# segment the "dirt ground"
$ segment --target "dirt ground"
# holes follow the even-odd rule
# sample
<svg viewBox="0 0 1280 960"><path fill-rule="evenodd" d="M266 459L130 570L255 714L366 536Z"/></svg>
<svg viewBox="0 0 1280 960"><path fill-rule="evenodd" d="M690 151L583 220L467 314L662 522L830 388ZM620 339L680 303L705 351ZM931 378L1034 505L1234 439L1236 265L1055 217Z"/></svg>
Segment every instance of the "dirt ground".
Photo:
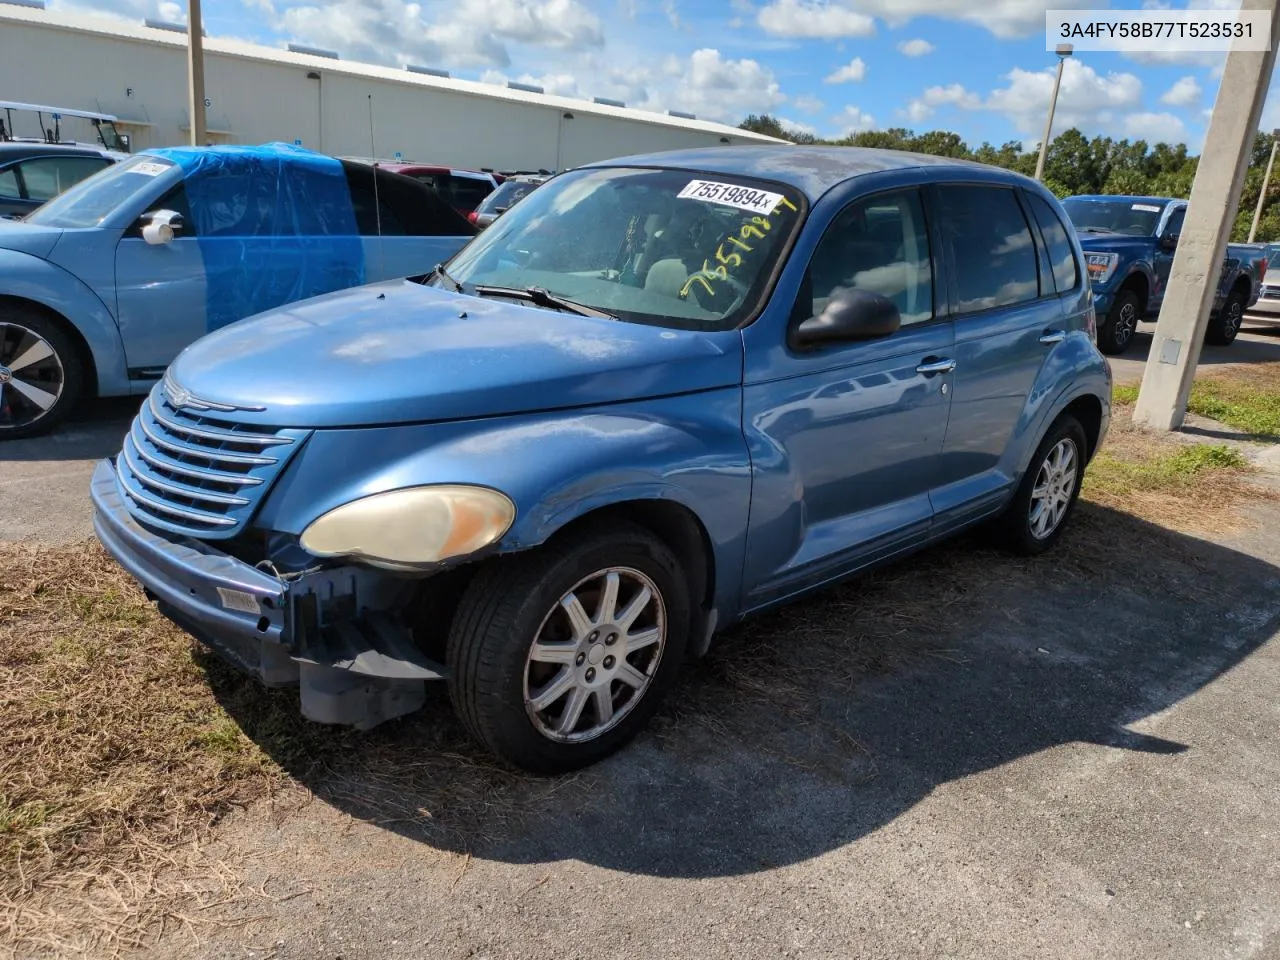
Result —
<svg viewBox="0 0 1280 960"><path fill-rule="evenodd" d="M1082 958L1280 958L1280 503L1271 495L1244 496L1234 474L1212 474L1171 501L1132 508L1094 491L1056 552L1034 561L1014 560L970 536L732 630L708 661L691 669L651 730L619 756L573 777L545 780L505 773L469 745L438 689L422 714L364 735L318 734L301 748L288 731L289 694L262 696L197 652L195 661L238 728L288 774L287 786L167 853L171 865L150 881L169 892L159 937L128 956L158 960L225 958L340 960L444 958ZM109 911L103 892L43 909ZM1230 441L1267 469L1276 448ZM56 955L106 956L107 946L93 943ZM49 956L28 942L18 956Z"/></svg>

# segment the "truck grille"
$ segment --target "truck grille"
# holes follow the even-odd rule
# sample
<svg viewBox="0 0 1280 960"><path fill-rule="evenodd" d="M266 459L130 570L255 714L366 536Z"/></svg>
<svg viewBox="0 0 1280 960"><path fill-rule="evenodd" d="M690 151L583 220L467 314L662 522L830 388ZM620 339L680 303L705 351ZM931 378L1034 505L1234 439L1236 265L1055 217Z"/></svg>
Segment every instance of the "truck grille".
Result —
<svg viewBox="0 0 1280 960"><path fill-rule="evenodd" d="M127 435L116 465L119 483L136 518L152 526L205 539L223 539L236 535L247 523L272 482L311 432L304 430L282 430L224 422L185 412L170 405L160 384L148 396Z"/></svg>

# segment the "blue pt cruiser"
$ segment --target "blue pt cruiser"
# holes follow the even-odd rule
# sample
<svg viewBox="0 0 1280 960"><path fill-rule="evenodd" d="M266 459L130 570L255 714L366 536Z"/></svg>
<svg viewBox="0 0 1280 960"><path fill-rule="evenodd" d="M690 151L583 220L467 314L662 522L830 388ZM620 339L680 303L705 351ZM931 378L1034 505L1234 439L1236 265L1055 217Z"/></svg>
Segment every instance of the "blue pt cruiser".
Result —
<svg viewBox="0 0 1280 960"><path fill-rule="evenodd" d="M366 728L421 706L427 681L443 678L466 728L502 759L544 773L588 765L618 749L646 723L687 657L704 654L716 632L746 616L985 521L1021 553L1041 553L1059 539L1110 419L1110 372L1095 344L1095 319L1081 250L1056 199L1036 182L1002 170L939 158L870 150L766 147L673 152L599 163L563 174L537 190L431 275L332 293L234 324L184 349L144 404L117 458L99 464L91 484L100 539L175 622L268 685L297 684L305 717Z"/></svg>

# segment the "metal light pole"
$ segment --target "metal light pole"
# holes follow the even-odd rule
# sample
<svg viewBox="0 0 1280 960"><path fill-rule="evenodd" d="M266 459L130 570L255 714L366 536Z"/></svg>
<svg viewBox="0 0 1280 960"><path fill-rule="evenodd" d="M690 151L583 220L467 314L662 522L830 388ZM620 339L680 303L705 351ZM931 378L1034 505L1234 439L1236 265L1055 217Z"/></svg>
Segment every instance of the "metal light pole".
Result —
<svg viewBox="0 0 1280 960"><path fill-rule="evenodd" d="M1251 245L1254 241L1263 209L1277 151L1277 147L1280 143L1280 128L1272 132L1273 140L1269 158L1247 241Z"/></svg>
<svg viewBox="0 0 1280 960"><path fill-rule="evenodd" d="M1044 135L1042 141L1035 171L1035 180L1041 180L1048 150L1061 79L1066 58L1071 56L1073 52L1073 44L1059 44L1055 51L1059 58L1056 73Z"/></svg>
<svg viewBox="0 0 1280 960"><path fill-rule="evenodd" d="M188 0L188 22L190 122L191 143L195 146L204 146L207 139L207 127L205 101L204 66L202 44L203 33L200 0Z"/></svg>

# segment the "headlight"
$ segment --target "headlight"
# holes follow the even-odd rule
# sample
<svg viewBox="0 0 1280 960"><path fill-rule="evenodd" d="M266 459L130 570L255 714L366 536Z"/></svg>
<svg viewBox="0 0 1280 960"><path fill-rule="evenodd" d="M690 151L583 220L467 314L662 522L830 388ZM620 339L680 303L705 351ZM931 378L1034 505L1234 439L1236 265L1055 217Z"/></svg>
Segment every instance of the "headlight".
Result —
<svg viewBox="0 0 1280 960"><path fill-rule="evenodd" d="M1105 285L1115 272L1118 264L1118 253L1092 253L1086 255L1087 269L1092 283L1099 286Z"/></svg>
<svg viewBox="0 0 1280 960"><path fill-rule="evenodd" d="M303 548L318 557L358 557L374 565L395 568L412 568L474 553L503 537L515 519L516 509L510 499L493 489L463 485L436 485L401 489L368 496L333 509L310 524L299 539Z"/></svg>

